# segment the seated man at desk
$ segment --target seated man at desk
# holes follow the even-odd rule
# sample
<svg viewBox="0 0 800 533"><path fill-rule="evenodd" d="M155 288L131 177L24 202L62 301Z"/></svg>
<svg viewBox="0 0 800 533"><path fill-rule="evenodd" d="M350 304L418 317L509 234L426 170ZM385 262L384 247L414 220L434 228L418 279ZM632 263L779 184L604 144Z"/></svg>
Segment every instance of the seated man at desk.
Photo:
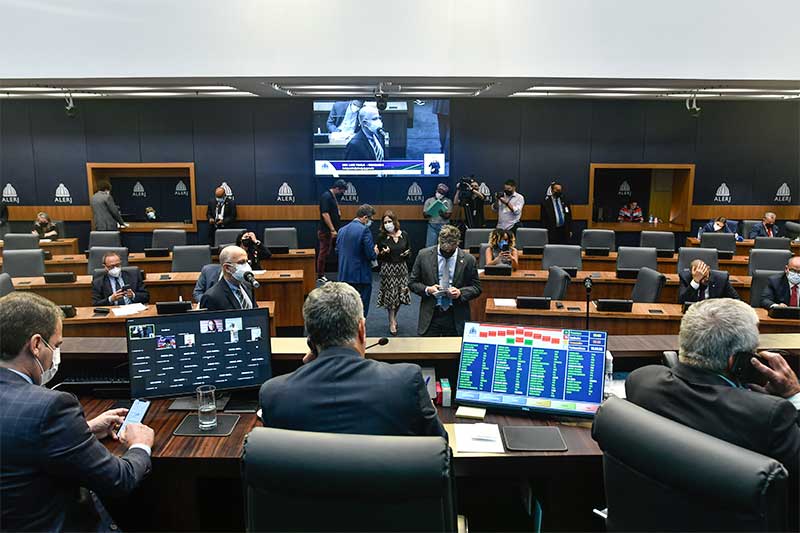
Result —
<svg viewBox="0 0 800 533"><path fill-rule="evenodd" d="M762 221L753 225L748 236L750 239L754 239L758 237L778 237L782 235L780 229L776 223L776 214L772 212L766 212L762 218Z"/></svg>
<svg viewBox="0 0 800 533"><path fill-rule="evenodd" d="M642 211L637 201L632 200L619 210L618 217L618 222L643 222L643 216Z"/></svg>
<svg viewBox="0 0 800 533"><path fill-rule="evenodd" d="M46 212L39 212L33 226L31 233L34 234L38 234L40 239L57 239L59 238L57 225L53 224L49 216Z"/></svg>
<svg viewBox="0 0 800 533"><path fill-rule="evenodd" d="M238 309L251 309L257 307L255 296L252 286L246 280L246 274L252 272L245 250L237 246L227 246L219 253L219 260L222 270L222 278L204 293L200 301L200 307L212 311Z"/></svg>
<svg viewBox="0 0 800 533"><path fill-rule="evenodd" d="M724 298L741 299L731 284L727 272L714 271L700 259L694 259L690 265L690 271L679 273L680 284L679 291L679 303L694 302L712 298Z"/></svg>
<svg viewBox="0 0 800 533"><path fill-rule="evenodd" d="M151 468L150 454L154 439L153 430L141 424L129 424L121 435L115 432L128 410L118 409L108 411L91 420L86 419L78 399L72 394L49 389L43 386L55 376L59 366L62 337L62 312L53 302L31 293L17 292L0 299L0 463L3 467L0 482L0 528L5 531L108 531L115 528L100 501L91 496L81 497L81 488L90 489L99 499L126 497L140 484ZM113 456L98 439L120 439L128 448L122 457Z"/></svg>
<svg viewBox="0 0 800 533"><path fill-rule="evenodd" d="M363 106L363 100L357 99L347 101L338 101L334 103L329 113L326 123L327 129L329 133L340 132L352 135L358 130L358 112Z"/></svg>
<svg viewBox="0 0 800 533"><path fill-rule="evenodd" d="M303 305L303 316L308 335L309 352L303 359L303 365L292 373L272 378L263 384L259 392L264 426L295 430L358 434L410 436L447 436L434 408L419 366L406 363L391 364L365 358L366 330L363 307L359 293L347 283L329 282L311 292Z"/></svg>
<svg viewBox="0 0 800 533"><path fill-rule="evenodd" d="M800 306L800 256L794 256L788 261L783 274L778 274L770 277L761 297L761 306L768 309L774 306L790 306L795 307Z"/></svg>
<svg viewBox="0 0 800 533"><path fill-rule="evenodd" d="M150 297L143 278L141 274L137 275L122 270L120 256L114 252L107 252L103 258L104 274L95 276L92 281L92 305L96 306L109 305L124 305L134 303L148 303Z"/></svg>

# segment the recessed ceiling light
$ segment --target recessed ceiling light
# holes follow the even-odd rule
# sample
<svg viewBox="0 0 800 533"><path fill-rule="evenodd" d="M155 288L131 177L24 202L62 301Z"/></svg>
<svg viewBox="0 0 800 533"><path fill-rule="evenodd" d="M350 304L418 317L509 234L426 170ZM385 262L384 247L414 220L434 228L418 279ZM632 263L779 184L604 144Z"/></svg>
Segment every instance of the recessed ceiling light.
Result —
<svg viewBox="0 0 800 533"><path fill-rule="evenodd" d="M203 91L238 91L236 87L221 85L223 86L192 86L170 87L164 87L161 89L176 90Z"/></svg>
<svg viewBox="0 0 800 533"><path fill-rule="evenodd" d="M410 86L402 85L404 93L406 89L410 90L429 91L474 91L482 88L485 86L416 86Z"/></svg>
<svg viewBox="0 0 800 533"><path fill-rule="evenodd" d="M57 88L51 87L0 87L0 92L51 92Z"/></svg>
<svg viewBox="0 0 800 533"><path fill-rule="evenodd" d="M297 90L304 90L321 91L330 90L332 91L341 90L345 91L350 90L367 90L372 91L375 86L369 85L281 85L282 89Z"/></svg>
<svg viewBox="0 0 800 533"><path fill-rule="evenodd" d="M516 97L534 97L555 96L559 96L555 93L543 92L518 92L513 94L509 96Z"/></svg>
<svg viewBox="0 0 800 533"><path fill-rule="evenodd" d="M631 93L610 92L589 92L585 93L572 93L577 96L602 97L630 97L653 96L651 95Z"/></svg>
<svg viewBox="0 0 800 533"><path fill-rule="evenodd" d="M152 87L122 86L109 86L103 87L97 86L99 87L76 87L69 90L76 91L123 91L127 92L134 91L142 91L157 90L160 88Z"/></svg>
<svg viewBox="0 0 800 533"><path fill-rule="evenodd" d="M294 90L292 96L340 96L344 97L349 96L373 96L374 93L370 91L344 91L346 92L338 91L314 91L294 92Z"/></svg>
<svg viewBox="0 0 800 533"><path fill-rule="evenodd" d="M125 93L117 93L113 96L132 96L155 97L159 97L182 96L190 96L185 93L177 92L129 92Z"/></svg>
<svg viewBox="0 0 800 533"><path fill-rule="evenodd" d="M253 96L257 96L256 94L248 92L240 91L213 91L209 92L202 92L197 96L217 96L234 97Z"/></svg>

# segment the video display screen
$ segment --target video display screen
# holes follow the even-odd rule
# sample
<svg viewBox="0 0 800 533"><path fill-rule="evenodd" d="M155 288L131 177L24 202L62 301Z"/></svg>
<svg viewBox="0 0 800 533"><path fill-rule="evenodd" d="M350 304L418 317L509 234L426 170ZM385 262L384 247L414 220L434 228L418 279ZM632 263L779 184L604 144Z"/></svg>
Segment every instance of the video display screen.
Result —
<svg viewBox="0 0 800 533"><path fill-rule="evenodd" d="M126 322L128 352L132 398L147 398L193 394L199 385L214 385L220 390L258 387L271 376L271 345L269 333L268 309L252 309L199 313L191 312L180 314L130 319Z"/></svg>
<svg viewBox="0 0 800 533"><path fill-rule="evenodd" d="M449 176L450 101L446 99L424 100L387 100L385 109L379 109L376 101L367 99L351 99L347 100L321 100L313 102L314 116L313 128L315 172L317 176L335 177L350 176Z"/></svg>

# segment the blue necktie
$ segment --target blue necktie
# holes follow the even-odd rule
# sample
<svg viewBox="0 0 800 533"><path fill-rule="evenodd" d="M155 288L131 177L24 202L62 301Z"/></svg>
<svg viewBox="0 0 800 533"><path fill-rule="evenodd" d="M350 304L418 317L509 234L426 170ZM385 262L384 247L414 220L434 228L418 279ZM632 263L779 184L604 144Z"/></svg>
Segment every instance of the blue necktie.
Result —
<svg viewBox="0 0 800 533"><path fill-rule="evenodd" d="M450 275L449 271L448 258L444 258L444 266L440 277L441 281L441 287L444 291L450 287ZM443 296L439 296L437 299L437 305L445 312L451 305L452 301L449 297Z"/></svg>
<svg viewBox="0 0 800 533"><path fill-rule="evenodd" d="M557 224L558 227L562 226L564 223L563 213L561 204L560 199L556 198L555 201L556 210Z"/></svg>

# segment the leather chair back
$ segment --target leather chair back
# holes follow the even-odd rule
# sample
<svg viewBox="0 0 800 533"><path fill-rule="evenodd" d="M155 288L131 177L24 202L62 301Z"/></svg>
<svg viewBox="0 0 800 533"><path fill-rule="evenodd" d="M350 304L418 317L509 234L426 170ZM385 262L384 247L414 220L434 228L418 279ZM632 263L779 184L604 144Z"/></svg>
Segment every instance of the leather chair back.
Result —
<svg viewBox="0 0 800 533"><path fill-rule="evenodd" d="M211 263L211 254L209 245L186 245L184 246L174 246L172 258L172 272L200 272L204 266Z"/></svg>
<svg viewBox="0 0 800 533"><path fill-rule="evenodd" d="M39 236L34 234L27 233L6 233L3 238L3 250L40 250L39 241Z"/></svg>
<svg viewBox="0 0 800 533"><path fill-rule="evenodd" d="M720 251L736 253L736 239L734 234L730 233L720 233L706 232L701 235L700 240L700 248L714 248Z"/></svg>
<svg viewBox="0 0 800 533"><path fill-rule="evenodd" d="M768 531L781 530L786 527L787 471L780 463L770 458L721 440L648 411L623 399L612 397L599 408L593 424L592 435L603 451L604 480L608 514L606 525L607 531Z"/></svg>
<svg viewBox="0 0 800 533"><path fill-rule="evenodd" d="M119 231L90 231L89 248L98 247L121 247L121 235Z"/></svg>
<svg viewBox="0 0 800 533"><path fill-rule="evenodd" d="M120 256L122 268L128 265L128 257L129 251L127 247L110 247L98 246L89 248L89 254L87 268L87 274L93 274L94 270L99 268L103 268L103 258L106 253L112 252L116 253Z"/></svg>
<svg viewBox="0 0 800 533"><path fill-rule="evenodd" d="M617 270L624 269L639 269L645 267L658 271L657 256L657 252L656 248L650 247L636 247L620 246L618 250L617 262L616 266Z"/></svg>
<svg viewBox="0 0 800 533"><path fill-rule="evenodd" d="M516 248L520 250L527 246L530 247L542 247L548 243L548 230L541 228L519 228L516 232Z"/></svg>
<svg viewBox="0 0 800 533"><path fill-rule="evenodd" d="M277 228L264 228L263 242L268 248L271 246L286 246L290 249L298 249L298 242L297 229L295 228L279 227Z"/></svg>
<svg viewBox="0 0 800 533"><path fill-rule="evenodd" d="M754 249L762 249L785 250L791 250L791 239L787 237L756 237L754 241Z"/></svg>
<svg viewBox="0 0 800 533"><path fill-rule="evenodd" d="M221 248L227 245L235 244L238 236L245 230L240 228L225 228L216 230L215 235L215 240L214 245Z"/></svg>
<svg viewBox="0 0 800 533"><path fill-rule="evenodd" d="M653 247L659 250L675 250L675 235L673 232L659 231L642 231L640 237L640 247Z"/></svg>
<svg viewBox="0 0 800 533"><path fill-rule="evenodd" d="M749 270L750 276L756 270L778 270L783 271L788 263L792 256L792 252L788 250L764 249L754 249L750 250L749 265Z"/></svg>
<svg viewBox="0 0 800 533"><path fill-rule="evenodd" d="M14 291L13 281L9 273L2 273L0 276L0 298Z"/></svg>
<svg viewBox="0 0 800 533"><path fill-rule="evenodd" d="M761 222L761 220L743 220L741 224L742 224L742 230L741 234L744 239L749 239L751 230L754 225Z"/></svg>
<svg viewBox="0 0 800 533"><path fill-rule="evenodd" d="M751 273L750 302L751 307L756 308L761 307L761 302L762 294L768 283L769 278L775 275L784 273L784 269L778 270L774 270L756 269Z"/></svg>
<svg viewBox="0 0 800 533"><path fill-rule="evenodd" d="M45 273L44 256L41 250L37 249L29 249L5 250L3 254L3 262L2 264L3 272L8 274L12 277L28 277L41 276Z"/></svg>
<svg viewBox="0 0 800 533"><path fill-rule="evenodd" d="M490 235L493 230L492 229L476 228L471 228L465 230L464 237L464 248L476 247L484 243L488 243Z"/></svg>
<svg viewBox="0 0 800 533"><path fill-rule="evenodd" d="M633 302L642 303L654 303L659 301L661 292L666 282L666 276L654 269L647 267L642 267L639 271L632 293L631 298Z"/></svg>
<svg viewBox="0 0 800 533"><path fill-rule="evenodd" d="M581 247L576 245L549 244L544 246L542 262L542 269L547 270L552 266L558 266L564 268L573 268L582 269Z"/></svg>
<svg viewBox="0 0 800 533"><path fill-rule="evenodd" d="M582 231L581 238L581 248L584 249L588 247L592 247L607 248L613 252L615 249L615 234L613 230L593 229L586 229Z"/></svg>
<svg viewBox="0 0 800 533"><path fill-rule="evenodd" d="M446 441L440 437L354 435L285 430L272 428L255 428L246 438L243 457L243 476L245 492L246 528L251 531L456 531L457 525L452 457Z"/></svg>
<svg viewBox="0 0 800 533"><path fill-rule="evenodd" d="M784 225L784 230L787 238L794 239L800 238L800 223L792 221L787 221Z"/></svg>
<svg viewBox="0 0 800 533"><path fill-rule="evenodd" d="M164 229L157 229L153 231L151 245L152 248L168 248L171 252L174 246L181 246L186 245L187 241L186 230Z"/></svg>
<svg viewBox="0 0 800 533"><path fill-rule="evenodd" d="M489 247L489 243L481 243L479 252L478 263L478 268L484 268L486 265L486 259L485 255L486 251Z"/></svg>
<svg viewBox="0 0 800 533"><path fill-rule="evenodd" d="M717 270L719 266L717 248L679 247L677 266L677 274L690 269L691 262L696 259L700 259L712 269Z"/></svg>
<svg viewBox="0 0 800 533"><path fill-rule="evenodd" d="M548 269L548 279L544 288L543 296L549 297L553 300L563 300L566 295L568 287L571 281L571 278L568 273L558 266L553 266Z"/></svg>

